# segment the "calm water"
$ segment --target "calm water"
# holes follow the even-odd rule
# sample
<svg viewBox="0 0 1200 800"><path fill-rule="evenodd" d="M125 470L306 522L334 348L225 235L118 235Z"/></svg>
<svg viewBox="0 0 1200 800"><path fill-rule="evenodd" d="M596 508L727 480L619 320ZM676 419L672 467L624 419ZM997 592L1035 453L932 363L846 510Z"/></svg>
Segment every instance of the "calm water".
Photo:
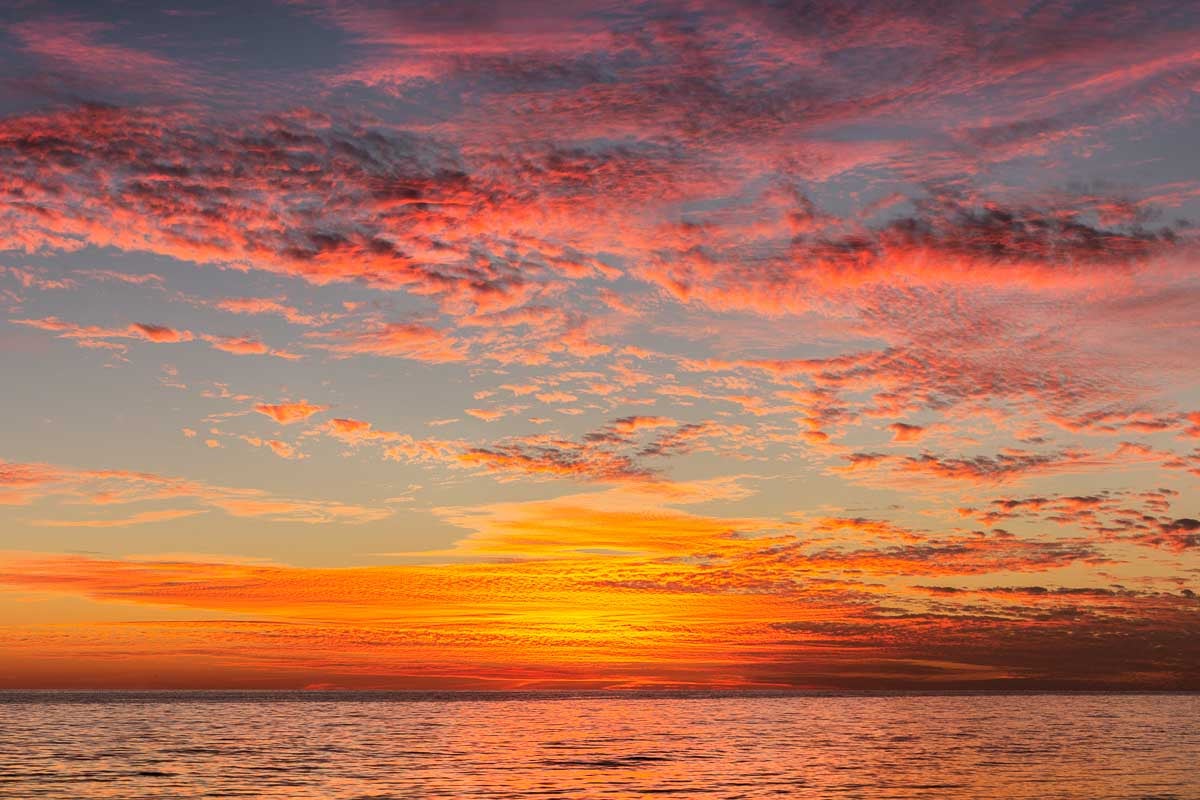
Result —
<svg viewBox="0 0 1200 800"><path fill-rule="evenodd" d="M104 694L0 694L0 797L7 798L352 798L635 798L668 796L710 798L1076 798L1200 799L1200 695L894 695L626 698L575 696L484 699L411 696L220 694L165 693L131 696Z"/></svg>

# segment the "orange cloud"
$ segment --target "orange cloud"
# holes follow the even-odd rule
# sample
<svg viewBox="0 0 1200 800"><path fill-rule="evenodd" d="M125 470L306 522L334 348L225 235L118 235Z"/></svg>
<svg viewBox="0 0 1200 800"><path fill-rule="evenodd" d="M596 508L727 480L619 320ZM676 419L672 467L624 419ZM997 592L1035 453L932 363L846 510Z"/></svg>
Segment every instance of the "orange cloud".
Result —
<svg viewBox="0 0 1200 800"><path fill-rule="evenodd" d="M884 596L865 583L785 580L752 570L729 571L706 564L597 555L545 561L329 569L168 557L122 560L12 553L0 561L0 584L35 598L49 593L82 596L98 604L121 603L184 611L178 622L22 625L0 644L8 668L0 681L20 686L144 686L168 687L265 685L288 689L321 681L359 688L524 688L676 685L809 687L920 686L927 688L1009 686L1195 686L1196 638L1187 636L1197 600L1181 594L1061 587L991 585L983 591L938 585ZM167 654L204 652L203 676ZM682 540L653 538L673 553ZM119 654L120 675L104 665ZM1128 650L1131 639L1138 644L1132 663ZM211 621L196 618L203 612L219 614Z"/></svg>
<svg viewBox="0 0 1200 800"><path fill-rule="evenodd" d="M390 510L336 502L320 502L265 498L256 496L246 497L216 497L210 500L213 505L236 517L263 518L316 525L339 522L356 523L372 522L384 519L391 515Z"/></svg>
<svg viewBox="0 0 1200 800"><path fill-rule="evenodd" d="M175 509L167 510L142 512L121 518L76 520L64 519L52 519L34 520L32 524L43 527L74 527L97 528L111 528L150 523L165 522L205 513L198 509Z"/></svg>
<svg viewBox="0 0 1200 800"><path fill-rule="evenodd" d="M613 422L614 429L620 433L629 434L645 429L651 429L676 425L676 421L668 417L654 416L631 416L618 419Z"/></svg>
<svg viewBox="0 0 1200 800"><path fill-rule="evenodd" d="M384 458L389 460L427 463L434 462L450 463L462 448L463 443L436 439L419 439L404 433L376 429L368 421L341 418L332 420L324 426L324 433L351 446L374 444L382 447Z"/></svg>
<svg viewBox="0 0 1200 800"><path fill-rule="evenodd" d="M901 422L898 422L888 425L888 429L893 432L893 441L898 442L908 442L919 441L926 431L925 427Z"/></svg>
<svg viewBox="0 0 1200 800"><path fill-rule="evenodd" d="M210 344L215 349L235 355L268 355L289 360L301 360L302 355L272 348L259 340L249 337L227 337L203 335L202 339Z"/></svg>
<svg viewBox="0 0 1200 800"><path fill-rule="evenodd" d="M307 314L292 306L287 305L279 299L255 297L237 297L235 298L223 298L215 301L214 306L219 309L231 313L248 315L267 314L280 316L292 323L307 326L314 326L327 321L327 317Z"/></svg>
<svg viewBox="0 0 1200 800"><path fill-rule="evenodd" d="M716 484L667 484L663 487L620 488L592 494L571 495L553 500L438 509L438 514L451 523L472 531L453 551L460 554L541 557L577 556L582 553L603 552L634 555L679 556L705 553L710 556L770 545L746 539L747 534L777 531L780 525L764 519L703 517L676 510L673 506L730 495L730 487Z"/></svg>
<svg viewBox="0 0 1200 800"><path fill-rule="evenodd" d="M442 363L462 361L466 358L465 346L457 339L433 328L423 325L392 323L379 328L356 331L311 332L305 335L309 338L309 346L325 350L340 356L365 355L405 358L432 363Z"/></svg>
<svg viewBox="0 0 1200 800"><path fill-rule="evenodd" d="M259 403L254 406L254 410L273 419L283 425L288 425L305 420L314 415L329 410L330 406L309 404L305 401L274 404Z"/></svg>
<svg viewBox="0 0 1200 800"><path fill-rule="evenodd" d="M393 513L388 507L367 506L315 499L298 500L272 494L259 489L230 487L147 472L123 470L85 470L0 461L0 504L21 505L54 499L66 499L95 506L123 505L187 499L200 507L191 513L213 508L220 509L234 516L257 517L270 521L316 523L336 521L356 524L384 519ZM156 521L156 514L183 514L191 510L177 509L165 512L159 511L140 512L121 524ZM71 517L39 520L38 525L68 527L76 524ZM112 527L103 523L88 527ZM209 439L219 448L219 441Z"/></svg>
<svg viewBox="0 0 1200 800"><path fill-rule="evenodd" d="M176 329L160 325L144 323L134 323L124 328L108 328L80 325L62 320L56 317L48 317L37 319L13 319L14 323L57 333L58 337L75 341L80 347L106 347L112 349L123 349L123 346L109 341L116 340L136 339L158 343L175 343L192 341L195 337L190 331Z"/></svg>
<svg viewBox="0 0 1200 800"><path fill-rule="evenodd" d="M243 435L238 436L243 441L255 447L265 447L281 458L291 460L307 458L294 445L280 440L264 440L258 437Z"/></svg>
<svg viewBox="0 0 1200 800"><path fill-rule="evenodd" d="M502 418L508 413L508 409L489 409L467 408L464 413L486 422L492 422Z"/></svg>
<svg viewBox="0 0 1200 800"><path fill-rule="evenodd" d="M193 337L189 331L178 331L166 326L141 323L134 323L131 327L131 331L136 331L147 340L158 342L169 342L190 341Z"/></svg>

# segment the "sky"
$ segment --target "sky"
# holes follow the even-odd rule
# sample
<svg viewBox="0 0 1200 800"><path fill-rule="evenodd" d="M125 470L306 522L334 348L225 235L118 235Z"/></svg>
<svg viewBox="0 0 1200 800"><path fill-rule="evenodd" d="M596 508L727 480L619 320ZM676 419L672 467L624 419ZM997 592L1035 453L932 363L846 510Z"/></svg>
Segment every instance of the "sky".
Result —
<svg viewBox="0 0 1200 800"><path fill-rule="evenodd" d="M185 3L23 1L0 14L0 688L636 689L641 688L1200 688L1200 155L1200 11L1194 2L764 2L398 2L298 0Z"/></svg>

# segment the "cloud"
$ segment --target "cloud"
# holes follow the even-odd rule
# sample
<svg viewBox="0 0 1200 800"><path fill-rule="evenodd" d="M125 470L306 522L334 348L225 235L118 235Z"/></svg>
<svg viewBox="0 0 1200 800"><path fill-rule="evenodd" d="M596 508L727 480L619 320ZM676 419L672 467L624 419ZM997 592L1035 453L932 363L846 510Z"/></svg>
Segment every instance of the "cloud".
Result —
<svg viewBox="0 0 1200 800"><path fill-rule="evenodd" d="M492 422L502 418L507 415L508 409L488 409L466 408L463 412L485 422Z"/></svg>
<svg viewBox="0 0 1200 800"><path fill-rule="evenodd" d="M334 521L355 524L377 521L392 515L392 509L311 498L300 500L274 494L259 489L231 487L148 472L113 469L82 469L50 466L43 464L0 461L0 504L27 505L36 502L62 501L99 507L186 500L196 505L195 509L154 510L139 512L117 522L122 525L166 520L156 515L188 515L210 509L220 509L233 516L261 518L266 521L318 524ZM69 527L81 525L72 517L39 518L37 525L53 527ZM109 520L82 524L88 527L113 527Z"/></svg>
<svg viewBox="0 0 1200 800"><path fill-rule="evenodd" d="M607 481L642 480L650 478L652 473L648 469L637 467L629 457L590 447L578 443L551 437L529 437L525 440L467 449L458 456L461 463L509 479L525 476Z"/></svg>
<svg viewBox="0 0 1200 800"><path fill-rule="evenodd" d="M190 617L164 623L105 623L103 636L86 636L88 628L28 625L3 645L13 680L30 681L29 666L70 651L75 662L99 668L101 682L113 681L102 665L117 652L126 675L152 662L169 687L195 685L165 654L205 647L207 687L266 682L280 688L322 681L364 688L407 687L415 674L438 688L544 688L564 679L587 686L671 685L674 681L720 686L733 666L730 686L913 687L1195 687L1194 598L1182 593L985 584L988 588L928 587L883 600L866 584L822 581L763 584L758 576L697 563L673 563L610 555L494 563L322 568L164 556L125 560L25 553L0 559L0 584L24 592L78 595L100 602L183 609ZM674 553L687 538L640 520L650 546ZM253 621L195 619L201 609ZM480 522L503 521L504 509L493 509ZM277 658L281 650L294 654L283 667Z"/></svg>
<svg viewBox="0 0 1200 800"><path fill-rule="evenodd" d="M259 340L248 336L242 337L227 337L207 335L201 335L202 339L210 344L215 349L235 355L268 355L288 360L296 360L303 359L302 355L272 348Z"/></svg>
<svg viewBox="0 0 1200 800"><path fill-rule="evenodd" d="M508 186L470 174L455 146L415 133L351 123L346 127L305 108L258 121L243 129L177 109L166 112L104 106L88 106L42 114L7 117L0 122L0 151L20 164L7 191L5 248L74 250L87 244L154 253L196 263L230 265L291 275L318 284L356 280L379 288L400 289L440 299L447 308L494 313L519 305L565 271L591 273L598 268L569 263L559 246L546 244L538 266L480 259L475 252L494 249L500 234L537 224ZM418 326L392 325L375 336L412 339L422 333ZM373 338L371 332L332 337L365 346ZM318 197L326 210L318 224L309 212L309 203ZM450 345L433 360L461 360ZM229 164L238 163L238 180L230 180ZM226 307L244 310L249 305L235 302Z"/></svg>
<svg viewBox="0 0 1200 800"><path fill-rule="evenodd" d="M164 283L162 276L152 273L129 273L108 269L87 269L75 271L76 273L92 280L104 282L114 282L135 285L144 285L151 284L160 285Z"/></svg>
<svg viewBox="0 0 1200 800"><path fill-rule="evenodd" d="M305 420L312 416L329 410L330 406L310 404L304 401L273 404L259 403L254 406L254 410L273 419L283 425L288 425Z"/></svg>
<svg viewBox="0 0 1200 800"><path fill-rule="evenodd" d="M232 496L213 498L212 504L234 517L260 518L284 522L291 522L315 525L326 525L334 523L359 524L378 521L391 516L391 510L337 502L324 502L278 499L253 496L243 497Z"/></svg>
<svg viewBox="0 0 1200 800"><path fill-rule="evenodd" d="M27 505L51 486L64 480L65 474L61 471L48 465L23 463L0 460L0 505Z"/></svg>
<svg viewBox="0 0 1200 800"><path fill-rule="evenodd" d="M20 48L37 59L48 70L66 77L75 85L121 91L136 87L139 91L164 92L186 92L194 89L193 79L186 70L166 57L105 39L118 31L114 25L64 17L49 17L22 21L8 26L6 31L18 41Z"/></svg>
<svg viewBox="0 0 1200 800"><path fill-rule="evenodd" d="M901 422L896 422L888 425L888 430L892 431L894 442L910 442L919 441L926 431L925 427Z"/></svg>
<svg viewBox="0 0 1200 800"><path fill-rule="evenodd" d="M323 433L352 447L368 444L380 446L384 459L403 462L432 463L453 463L465 443L436 439L418 439L406 433L376 429L370 422L347 418L335 418L326 423L322 429Z"/></svg>
<svg viewBox="0 0 1200 800"><path fill-rule="evenodd" d="M1001 572L1036 572L1062 568L1078 563L1103 564L1110 560L1090 542L1081 540L1069 541L1035 540L1016 537L1006 532L995 532L990 535L981 534L873 549L842 550L832 549L805 554L804 561L807 565L879 575L965 575Z"/></svg>
<svg viewBox="0 0 1200 800"><path fill-rule="evenodd" d="M141 323L134 323L131 327L131 331L137 331L140 335L148 340L156 342L169 342L190 341L193 337L189 331L178 331L166 326Z"/></svg>
<svg viewBox="0 0 1200 800"><path fill-rule="evenodd" d="M990 526L1021 520L1075 527L1107 540L1132 536L1137 539L1159 531L1171 525L1174 519L1169 514L1180 493L1176 490L1162 488L1146 490L1102 490L1083 495L1049 494L993 498L983 507L962 507L957 510L961 516L974 518Z"/></svg>
<svg viewBox="0 0 1200 800"><path fill-rule="evenodd" d="M390 323L378 328L354 331L349 330L307 333L308 346L328 351L338 356L365 355L404 358L436 364L463 361L466 357L465 347L459 340L431 327L418 324Z"/></svg>
<svg viewBox="0 0 1200 800"><path fill-rule="evenodd" d="M436 512L446 521L471 531L452 552L462 555L504 555L530 558L575 557L586 553L673 555L712 554L739 549L738 535L775 529L777 525L762 519L706 517L679 511L670 506L696 501L685 487L681 492L628 489L623 487L590 494L579 494L543 501L492 504L486 506L441 508Z"/></svg>
<svg viewBox="0 0 1200 800"><path fill-rule="evenodd" d="M12 323L57 333L59 338L73 340L81 347L125 350L124 345L111 340L141 340L156 343L170 343L189 342L195 338L191 331L179 330L163 325L144 323L133 323L123 328L106 328L99 326L80 325L62 320L56 317L47 317L32 319L11 319Z"/></svg>
<svg viewBox="0 0 1200 800"><path fill-rule="evenodd" d="M728 434L730 428L716 425L683 425L640 447L633 435L639 429L652 429L677 425L667 418L639 417L640 422L632 423L629 418L620 418L577 439L551 434L509 435L486 443L420 438L405 433L375 429L367 420L335 419L324 425L321 432L352 446L368 444L380 446L385 458L470 469L495 476L500 481L563 479L587 482L613 483L659 481L662 477L659 471L643 464L643 459L703 447L702 439ZM487 422L499 420L516 408L488 409L466 409L465 413Z"/></svg>
<svg viewBox="0 0 1200 800"><path fill-rule="evenodd" d="M294 324L305 326L314 326L322 324L328 321L329 317L324 315L320 316L307 314L292 306L285 304L281 299L254 297L234 297L218 299L213 304L216 308L233 314L250 315L258 315L262 314L279 316Z"/></svg>
<svg viewBox="0 0 1200 800"><path fill-rule="evenodd" d="M644 270L643 275L683 302L700 302L716 310L749 309L772 315L810 311L818 297L854 299L852 293L874 285L976 287L1001 285L1039 291L1083 290L1096 281L1115 286L1126 285L1129 277L1152 258L1188 246L1173 229L1149 230L1136 226L1106 227L1089 225L1081 208L1005 208L992 203L982 207L965 206L946 198L920 203L921 215L893 220L881 227L848 233L783 237L761 246L750 260L736 237L725 244L712 241L713 230L704 230L705 245L696 244L700 231L686 226L662 232L664 240L678 242Z"/></svg>
<svg viewBox="0 0 1200 800"><path fill-rule="evenodd" d="M1192 518L1178 518L1160 525L1159 531L1138 538L1143 543L1178 552L1200 547L1200 520Z"/></svg>
<svg viewBox="0 0 1200 800"><path fill-rule="evenodd" d="M613 420L612 427L617 433L629 434L644 430L676 425L676 421L668 417L656 416L634 415Z"/></svg>
<svg viewBox="0 0 1200 800"><path fill-rule="evenodd" d="M42 527L72 527L95 528L112 528L151 523L165 522L205 513L198 509L177 509L141 512L122 518L94 519L73 520L69 519L50 519L34 520L32 524Z"/></svg>
<svg viewBox="0 0 1200 800"><path fill-rule="evenodd" d="M0 266L0 276L7 275L18 283L25 289L33 288L42 291L66 290L78 288L78 283L68 278L60 278L50 277L47 271L39 269Z"/></svg>
<svg viewBox="0 0 1200 800"><path fill-rule="evenodd" d="M1148 410L1110 407L1101 409L1095 409L1069 416L1058 414L1047 414L1047 420L1068 431L1104 434L1113 434L1125 432L1138 433L1151 433L1179 428L1185 420L1184 415L1157 413Z"/></svg>
<svg viewBox="0 0 1200 800"><path fill-rule="evenodd" d="M281 458L288 460L297 460L306 458L307 456L299 451L293 444L281 440L271 439L264 440L258 437L242 435L238 438L254 447L265 447Z"/></svg>
<svg viewBox="0 0 1200 800"><path fill-rule="evenodd" d="M843 456L846 464L832 469L857 479L861 476L868 481L901 486L914 486L931 480L991 485L1023 482L1042 476L1096 472L1116 467L1158 462L1166 458L1169 466L1171 456L1139 443L1121 442L1109 452L1096 452L1080 449L1040 452L1011 448L995 454L968 456L948 456L925 452L918 455L897 456L879 453L853 453ZM1178 466L1187 467L1182 461Z"/></svg>

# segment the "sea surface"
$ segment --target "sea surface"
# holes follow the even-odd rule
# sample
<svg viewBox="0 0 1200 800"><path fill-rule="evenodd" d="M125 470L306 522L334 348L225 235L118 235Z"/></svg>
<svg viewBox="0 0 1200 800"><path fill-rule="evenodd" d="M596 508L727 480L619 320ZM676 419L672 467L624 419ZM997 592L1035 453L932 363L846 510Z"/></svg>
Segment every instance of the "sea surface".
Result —
<svg viewBox="0 0 1200 800"><path fill-rule="evenodd" d="M859 694L764 696L456 695L324 693L0 693L0 798L106 798L159 800L163 798L352 798L380 800L387 798L937 798L1128 800L1200 799L1200 694Z"/></svg>

